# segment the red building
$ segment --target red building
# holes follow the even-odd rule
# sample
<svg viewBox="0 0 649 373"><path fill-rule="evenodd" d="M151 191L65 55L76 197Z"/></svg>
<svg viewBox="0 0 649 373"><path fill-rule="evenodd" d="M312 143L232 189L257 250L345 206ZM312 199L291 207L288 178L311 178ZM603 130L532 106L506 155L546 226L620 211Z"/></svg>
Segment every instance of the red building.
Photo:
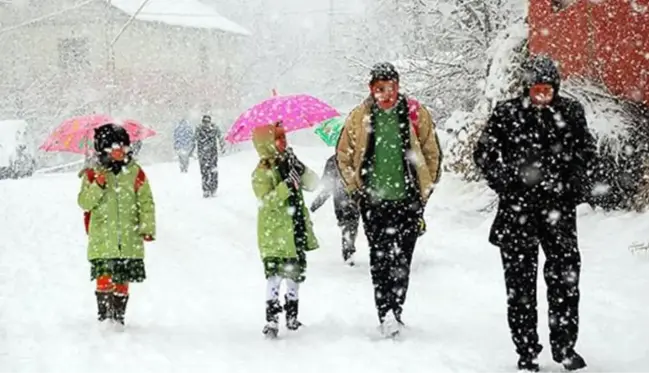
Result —
<svg viewBox="0 0 649 373"><path fill-rule="evenodd" d="M533 54L544 53L559 61L563 77L578 76L603 83L611 92L632 101L639 102L649 105L649 0L529 0L530 50Z"/></svg>

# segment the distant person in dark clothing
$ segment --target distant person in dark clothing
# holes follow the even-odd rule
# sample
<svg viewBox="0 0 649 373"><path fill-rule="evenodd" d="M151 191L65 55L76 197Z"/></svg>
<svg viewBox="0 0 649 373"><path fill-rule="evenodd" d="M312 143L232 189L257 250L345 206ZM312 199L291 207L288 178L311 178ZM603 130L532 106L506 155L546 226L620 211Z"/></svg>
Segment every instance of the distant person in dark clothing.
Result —
<svg viewBox="0 0 649 373"><path fill-rule="evenodd" d="M310 208L311 212L315 212L318 209L333 195L335 214L342 232L342 253L344 261L348 264L354 266L353 256L356 250L355 245L359 225L360 213L356 205L346 192L336 164L336 156L334 155L327 160L322 178L323 189L313 202Z"/></svg>
<svg viewBox="0 0 649 373"><path fill-rule="evenodd" d="M538 248L540 244L545 254L544 276L546 281L549 310L550 342L553 360L563 365L566 370L573 371L587 366L584 360L575 350L579 327L579 286L581 261L577 238L576 207L587 199L591 186L589 180L596 151L595 143L588 129L583 106L576 101L559 96L560 74L552 59L540 56L527 62L525 91L521 97L498 103L491 116L473 154L475 163L499 198L498 210L490 234L489 241L500 248L508 300L508 320L513 342L519 357L518 366L520 370L539 371L537 358L542 349L537 332L537 286Z"/></svg>
<svg viewBox="0 0 649 373"><path fill-rule="evenodd" d="M203 196L206 198L214 196L218 186L218 167L219 139L221 135L220 131L217 126L213 124L209 115L204 115L201 123L198 127L196 133L197 149L202 181Z"/></svg>

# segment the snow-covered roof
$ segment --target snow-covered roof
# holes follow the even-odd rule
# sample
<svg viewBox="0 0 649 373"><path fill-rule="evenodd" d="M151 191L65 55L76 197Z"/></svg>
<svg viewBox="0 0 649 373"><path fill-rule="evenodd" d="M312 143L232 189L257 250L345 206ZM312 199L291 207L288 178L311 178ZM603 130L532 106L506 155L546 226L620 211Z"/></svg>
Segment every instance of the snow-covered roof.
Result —
<svg viewBox="0 0 649 373"><path fill-rule="evenodd" d="M250 35L250 32L236 23L224 17L211 7L198 0L149 0L144 7L135 18L142 21L159 22L171 25L193 28L214 29L241 35ZM113 6L131 16L136 13L138 9L144 0L108 0Z"/></svg>

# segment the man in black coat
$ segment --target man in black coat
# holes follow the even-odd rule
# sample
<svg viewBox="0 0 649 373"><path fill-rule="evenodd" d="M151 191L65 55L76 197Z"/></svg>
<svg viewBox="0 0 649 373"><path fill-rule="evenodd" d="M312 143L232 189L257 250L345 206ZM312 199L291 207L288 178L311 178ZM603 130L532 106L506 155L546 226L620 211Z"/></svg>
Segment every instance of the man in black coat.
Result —
<svg viewBox="0 0 649 373"><path fill-rule="evenodd" d="M202 180L203 196L206 198L214 196L218 186L218 167L219 139L221 136L220 130L213 124L209 115L204 115L201 123L198 127L196 134L197 144L197 152Z"/></svg>
<svg viewBox="0 0 649 373"><path fill-rule="evenodd" d="M552 358L569 370L576 370L586 366L585 360L574 350L578 335L579 313L579 284L581 261L577 238L576 206L585 201L590 189L589 177L596 150L594 140L588 129L583 107L576 101L559 96L560 75L553 61L540 55L527 62L525 68L525 91L521 97L497 104L479 140L473 156L477 166L499 198L498 210L489 237L490 242L500 248L508 297L508 322L519 359L519 369L539 371L537 358L542 349L537 332L537 286L538 248L540 244L545 254L544 275L548 290L550 338Z"/></svg>
<svg viewBox="0 0 649 373"><path fill-rule="evenodd" d="M310 208L311 212L314 212L322 206L329 198L333 194L335 214L339 225L342 231L342 251L343 259L348 265L354 266L353 256L356 250L355 245L359 224L360 214L356 205L347 194L336 164L336 155L332 155L326 162L322 178L323 184L323 189L313 202Z"/></svg>

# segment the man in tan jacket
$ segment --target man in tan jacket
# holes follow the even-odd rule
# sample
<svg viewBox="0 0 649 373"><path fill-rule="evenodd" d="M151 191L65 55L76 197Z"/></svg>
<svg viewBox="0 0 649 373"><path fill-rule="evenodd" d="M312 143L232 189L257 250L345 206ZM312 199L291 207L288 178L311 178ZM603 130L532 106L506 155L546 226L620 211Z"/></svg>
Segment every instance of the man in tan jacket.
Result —
<svg viewBox="0 0 649 373"><path fill-rule="evenodd" d="M409 282L410 268L415 245L423 224L423 212L428 199L440 177L442 155L434 125L429 111L415 101L399 94L399 76L394 66L388 63L379 63L372 68L369 88L372 94L351 112L347 119L337 145L337 164L347 192L359 207L370 248L371 275L375 290L375 302L383 334L389 336L397 334L402 324L401 316Z"/></svg>

